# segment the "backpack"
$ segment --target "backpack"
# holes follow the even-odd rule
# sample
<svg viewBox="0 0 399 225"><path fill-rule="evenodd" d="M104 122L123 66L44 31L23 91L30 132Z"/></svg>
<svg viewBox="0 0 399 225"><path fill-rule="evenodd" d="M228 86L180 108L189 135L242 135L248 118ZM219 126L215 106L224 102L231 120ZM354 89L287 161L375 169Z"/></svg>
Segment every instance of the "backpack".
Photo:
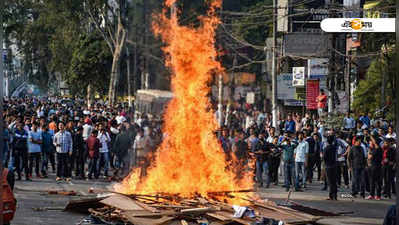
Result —
<svg viewBox="0 0 399 225"><path fill-rule="evenodd" d="M2 182L3 188L2 198L3 204L3 222L7 223L8 222L12 220L16 211L16 200L10 186L7 181L8 171L7 169L4 169L2 174L3 178Z"/></svg>

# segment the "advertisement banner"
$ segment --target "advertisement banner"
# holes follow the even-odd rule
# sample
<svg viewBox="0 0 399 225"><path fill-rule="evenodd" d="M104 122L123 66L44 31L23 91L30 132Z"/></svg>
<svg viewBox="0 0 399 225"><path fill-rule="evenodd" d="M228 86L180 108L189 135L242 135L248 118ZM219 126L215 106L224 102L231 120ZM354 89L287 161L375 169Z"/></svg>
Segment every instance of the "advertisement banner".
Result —
<svg viewBox="0 0 399 225"><path fill-rule="evenodd" d="M286 100L291 99L293 100L295 96L296 88L292 86L292 74L286 73L282 74L279 74L277 77L277 96L279 100Z"/></svg>
<svg viewBox="0 0 399 225"><path fill-rule="evenodd" d="M318 109L317 108L317 104L316 100L319 94L320 90L320 84L319 80L307 80L306 91L306 105L307 109L312 110Z"/></svg>
<svg viewBox="0 0 399 225"><path fill-rule="evenodd" d="M329 43L328 34L319 33L321 34L315 33L299 33L295 32L293 33L289 33L284 35L284 55L289 56L291 55L309 57L328 57L329 53L328 49Z"/></svg>
<svg viewBox="0 0 399 225"><path fill-rule="evenodd" d="M313 59L308 59L308 79L320 79L325 77L328 73L328 58L311 58Z"/></svg>
<svg viewBox="0 0 399 225"><path fill-rule="evenodd" d="M293 67L293 81L292 86L297 87L304 87L305 85L305 67Z"/></svg>

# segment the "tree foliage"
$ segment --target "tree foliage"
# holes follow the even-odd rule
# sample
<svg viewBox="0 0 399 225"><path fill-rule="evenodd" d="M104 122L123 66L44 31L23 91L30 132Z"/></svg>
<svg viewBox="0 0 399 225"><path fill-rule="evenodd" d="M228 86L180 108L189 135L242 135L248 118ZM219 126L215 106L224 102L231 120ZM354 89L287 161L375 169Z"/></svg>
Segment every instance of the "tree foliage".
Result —
<svg viewBox="0 0 399 225"><path fill-rule="evenodd" d="M83 34L73 47L72 59L67 73L65 78L73 94L76 94L84 96L86 93L86 88L88 84L92 84L94 89L101 95L106 94L109 81L109 74L111 70L112 60L112 55L108 49L107 45L104 40L100 37L98 33L92 33L87 35Z"/></svg>
<svg viewBox="0 0 399 225"><path fill-rule="evenodd" d="M375 112L381 109L381 105L386 105L388 110L390 110L389 114L392 118L394 112L392 102L394 100L398 97L397 91L397 87L395 85L396 73L396 69L398 69L397 63L395 63L395 59L396 55L392 49L387 54L377 57L371 64L367 72L366 78L360 81L358 86L354 93L354 97L353 108L358 110L361 112ZM383 80L382 75L386 75L385 96L385 104L381 103L382 87Z"/></svg>

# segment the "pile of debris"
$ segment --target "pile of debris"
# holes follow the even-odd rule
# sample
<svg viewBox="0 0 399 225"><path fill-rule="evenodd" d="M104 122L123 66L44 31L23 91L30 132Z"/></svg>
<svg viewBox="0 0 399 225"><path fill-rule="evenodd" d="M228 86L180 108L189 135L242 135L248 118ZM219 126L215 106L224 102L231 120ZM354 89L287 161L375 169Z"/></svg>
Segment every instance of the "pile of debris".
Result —
<svg viewBox="0 0 399 225"><path fill-rule="evenodd" d="M201 197L187 199L174 195L159 194L155 195L125 195L117 193L110 193L99 197L88 199L74 200L70 201L66 207L65 211L78 211L84 213L90 213L92 217L99 219L106 224L158 225L167 224L189 225L187 224L215 225L236 224L254 225L273 224L307 224L314 223L323 217L318 215L314 215L285 206L278 206L273 202L266 200L257 200L247 199L249 206L243 207L230 205L216 200L205 199Z"/></svg>

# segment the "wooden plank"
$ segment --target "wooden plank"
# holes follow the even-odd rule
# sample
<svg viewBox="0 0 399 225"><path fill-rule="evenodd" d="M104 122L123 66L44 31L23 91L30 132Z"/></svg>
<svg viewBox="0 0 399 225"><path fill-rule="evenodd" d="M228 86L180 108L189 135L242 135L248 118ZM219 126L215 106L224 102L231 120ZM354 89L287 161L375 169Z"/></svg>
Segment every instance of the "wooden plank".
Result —
<svg viewBox="0 0 399 225"><path fill-rule="evenodd" d="M186 214L195 214L207 212L214 211L217 209L211 208L207 207L209 208L198 208L184 209L180 211L181 213Z"/></svg>
<svg viewBox="0 0 399 225"><path fill-rule="evenodd" d="M229 218L230 218L232 222L233 221L243 225L250 225L252 224L257 221L255 219L245 218L246 219L238 218L234 218L232 214L230 212L222 211L217 211L219 212L214 212L218 215L220 215L224 217Z"/></svg>
<svg viewBox="0 0 399 225"><path fill-rule="evenodd" d="M153 207L151 207L145 204L138 201L135 201L136 204L148 211L153 212L151 213L156 213L160 212L159 210Z"/></svg>
<svg viewBox="0 0 399 225"><path fill-rule="evenodd" d="M121 195L115 194L101 201L100 202L106 205L116 208L126 211L131 211L133 210L138 211L143 210L141 211L146 211L146 209L145 209L136 203L137 202L133 200L128 197Z"/></svg>
<svg viewBox="0 0 399 225"><path fill-rule="evenodd" d="M104 199L106 197L98 197L94 198L90 198L75 200L70 200L67 204L64 210L67 211L71 211L81 213L88 213L90 208L99 208L105 206L100 201Z"/></svg>
<svg viewBox="0 0 399 225"><path fill-rule="evenodd" d="M132 213L126 212L121 213L124 215L129 222L135 225L162 225L174 219L174 217L165 216L161 216L163 217L157 219L151 218L136 217L131 214Z"/></svg>
<svg viewBox="0 0 399 225"><path fill-rule="evenodd" d="M186 215L201 214L205 214L210 212L214 212L217 210L213 208L196 208L198 209L184 210L180 211L182 212L170 211L165 211L157 213L139 213L131 214L132 216L137 217L150 217L155 218L153 217L172 216Z"/></svg>
<svg viewBox="0 0 399 225"><path fill-rule="evenodd" d="M300 212L292 209L278 206L274 206L267 204L263 204L256 202L252 203L256 206L261 207L267 209L273 210L280 213L281 214L285 215L294 216L299 220L301 219L305 221L314 221L318 219L318 217L315 217L311 215L303 213Z"/></svg>
<svg viewBox="0 0 399 225"><path fill-rule="evenodd" d="M294 224L300 222L298 223L303 223L304 221L304 219L303 218L299 218L294 215L287 214L283 214L274 210L258 207L253 209L259 214L259 218L260 217L270 218L279 221L283 221L286 223Z"/></svg>
<svg viewBox="0 0 399 225"><path fill-rule="evenodd" d="M227 217L224 216L216 213L207 213L206 215L213 218L224 222L227 221L231 221L231 218Z"/></svg>

